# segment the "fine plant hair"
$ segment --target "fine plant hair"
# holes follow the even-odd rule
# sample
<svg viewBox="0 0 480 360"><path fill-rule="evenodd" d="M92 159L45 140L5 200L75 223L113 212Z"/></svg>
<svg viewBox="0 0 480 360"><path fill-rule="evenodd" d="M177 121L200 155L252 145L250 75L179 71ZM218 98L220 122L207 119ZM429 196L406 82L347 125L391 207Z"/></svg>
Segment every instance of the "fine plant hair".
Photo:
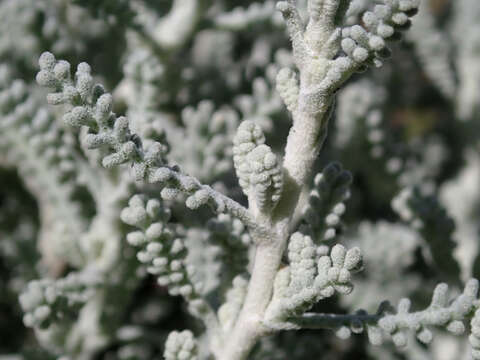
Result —
<svg viewBox="0 0 480 360"><path fill-rule="evenodd" d="M0 4L0 19L19 15L10 28L20 36L20 48L9 38L0 49L0 165L3 188L16 184L13 191L0 190L0 265L9 269L0 288L13 305L17 296L23 324L14 343L24 350L5 350L9 359L31 359L27 343L41 360L139 359L193 360L296 359L449 359L441 344L455 348L460 359L480 359L480 326L478 221L480 172L475 120L478 115L478 54L471 48L478 34L461 24L480 12L480 2L457 0L444 28L428 0L322 0L250 1L240 6L229 0L174 0L165 4L153 1L7 0ZM444 105L434 113L417 108L427 92ZM415 87L420 74L431 81L428 88ZM389 119L401 121L406 136Z"/></svg>

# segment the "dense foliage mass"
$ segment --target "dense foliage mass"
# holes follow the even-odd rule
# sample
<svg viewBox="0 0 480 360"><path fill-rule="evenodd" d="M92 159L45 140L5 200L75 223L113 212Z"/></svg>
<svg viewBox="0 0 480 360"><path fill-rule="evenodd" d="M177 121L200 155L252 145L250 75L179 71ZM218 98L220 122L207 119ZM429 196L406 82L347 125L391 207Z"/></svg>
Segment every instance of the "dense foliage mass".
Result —
<svg viewBox="0 0 480 360"><path fill-rule="evenodd" d="M0 360L287 360L453 360L480 359L480 221L480 142L477 134L480 112L480 0L169 0L0 0Z"/></svg>

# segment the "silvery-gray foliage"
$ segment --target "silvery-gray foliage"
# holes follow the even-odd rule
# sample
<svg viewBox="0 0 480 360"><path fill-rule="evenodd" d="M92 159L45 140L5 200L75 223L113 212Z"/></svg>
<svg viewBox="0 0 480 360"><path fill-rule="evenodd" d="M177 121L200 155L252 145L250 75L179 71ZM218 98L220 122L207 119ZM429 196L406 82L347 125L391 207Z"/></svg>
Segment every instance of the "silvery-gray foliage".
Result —
<svg viewBox="0 0 480 360"><path fill-rule="evenodd" d="M288 0L284 1L180 0L163 1L143 0L3 0L0 7L0 161L0 359L115 360L170 360L317 359L480 359L480 326L478 220L480 215L478 118L479 114L478 18L480 2L473 0ZM448 335L461 337L454 342Z"/></svg>

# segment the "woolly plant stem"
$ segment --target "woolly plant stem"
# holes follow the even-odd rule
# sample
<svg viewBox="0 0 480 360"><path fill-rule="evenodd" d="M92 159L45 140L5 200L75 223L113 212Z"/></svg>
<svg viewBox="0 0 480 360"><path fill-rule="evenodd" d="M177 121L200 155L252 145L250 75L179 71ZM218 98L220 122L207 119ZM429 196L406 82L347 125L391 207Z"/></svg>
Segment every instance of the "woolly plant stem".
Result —
<svg viewBox="0 0 480 360"><path fill-rule="evenodd" d="M267 244L263 243L258 246L256 250L255 260L251 278L245 302L234 328L225 345L223 352L220 357L221 360L241 360L246 359L252 348L262 336L268 334L269 330L262 322L265 310L270 300L274 278L277 272L284 249L283 243L275 241Z"/></svg>
<svg viewBox="0 0 480 360"><path fill-rule="evenodd" d="M252 348L262 336L268 335L272 331L262 323L266 309L270 301L272 295L274 279L278 271L288 238L290 223L290 219L294 217L302 189L308 181L314 162L317 157L326 134L326 124L328 120L328 101L325 106L319 107L326 110L312 114L306 111L297 111L293 113L293 124L288 137L283 166L286 180L282 197L272 217L270 237L254 240L257 245L253 268L246 298L240 314L233 330L225 344L220 360L242 360L246 359Z"/></svg>

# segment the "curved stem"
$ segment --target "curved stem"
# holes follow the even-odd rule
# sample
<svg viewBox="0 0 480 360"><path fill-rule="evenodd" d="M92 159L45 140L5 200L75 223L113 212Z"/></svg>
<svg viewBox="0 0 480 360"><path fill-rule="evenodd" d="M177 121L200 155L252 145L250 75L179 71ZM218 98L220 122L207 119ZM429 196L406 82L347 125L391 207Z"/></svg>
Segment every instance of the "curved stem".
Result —
<svg viewBox="0 0 480 360"><path fill-rule="evenodd" d="M286 242L285 234L282 239L275 236L274 241L260 241L256 251L255 260L251 278L246 298L243 306L232 333L230 334L219 360L241 360L246 359L251 350L261 336L268 334L269 329L262 324L265 310L271 298L274 279L280 265Z"/></svg>
<svg viewBox="0 0 480 360"><path fill-rule="evenodd" d="M305 112L294 112L294 123L287 141L284 164L286 180L283 195L272 217L272 233L265 233L261 239L254 239L257 246L254 264L246 298L232 333L230 334L219 360L242 360L246 359L252 348L261 337L269 334L272 330L263 324L264 314L272 296L274 279L279 269L289 234L291 220L295 214L302 189L307 182L314 162L322 145L328 118L328 111L312 114ZM323 107L328 109L328 105Z"/></svg>

